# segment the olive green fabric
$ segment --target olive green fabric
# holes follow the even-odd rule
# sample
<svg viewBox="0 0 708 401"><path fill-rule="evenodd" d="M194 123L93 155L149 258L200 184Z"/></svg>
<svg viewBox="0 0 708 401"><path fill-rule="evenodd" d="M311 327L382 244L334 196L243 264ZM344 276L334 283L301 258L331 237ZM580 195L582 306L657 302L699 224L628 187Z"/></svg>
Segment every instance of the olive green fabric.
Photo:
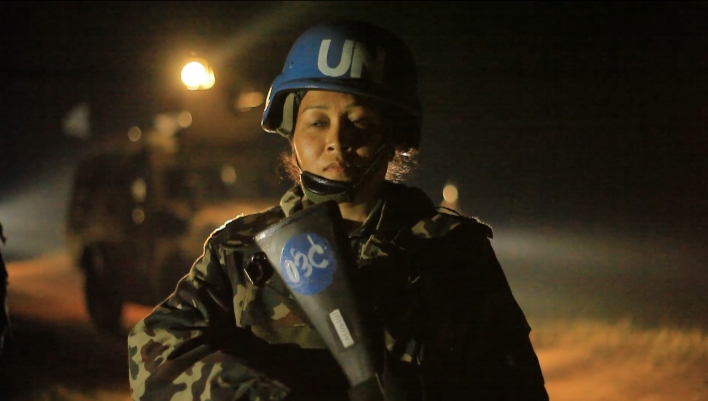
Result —
<svg viewBox="0 0 708 401"><path fill-rule="evenodd" d="M350 241L359 261L353 284L360 298L375 310L386 339L386 371L383 376L393 400L548 400L540 368L528 338L530 329L509 288L489 242L493 231L477 219L440 213L421 190L387 182L379 203L362 227L350 233ZM134 400L346 400L347 383L317 332L311 328L276 273L263 287L254 287L244 276L243 267L258 250L253 240L255 234L312 203L303 198L301 187L295 187L284 195L279 206L257 214L238 217L214 232L205 244L203 255L195 262L189 274L178 283L174 293L133 329L128 338L131 392Z"/></svg>

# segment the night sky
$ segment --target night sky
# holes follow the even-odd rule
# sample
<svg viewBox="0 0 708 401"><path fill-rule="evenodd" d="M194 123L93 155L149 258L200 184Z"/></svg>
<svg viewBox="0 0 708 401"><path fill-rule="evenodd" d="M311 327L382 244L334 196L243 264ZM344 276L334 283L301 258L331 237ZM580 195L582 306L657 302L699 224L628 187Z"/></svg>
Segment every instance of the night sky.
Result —
<svg viewBox="0 0 708 401"><path fill-rule="evenodd" d="M84 101L91 105L93 140L124 135L129 127L147 121L177 90L169 72L179 55L192 48L228 49L222 71L237 69L264 90L279 71L290 44L300 32L316 21L336 17L360 18L382 25L399 34L410 46L419 65L420 91L425 112L420 169L411 181L440 201L443 183L450 180L459 187L463 212L478 216L499 229L501 238L515 227L568 227L590 233L597 238L615 235L654 240L694 256L690 264L703 272L708 219L707 151L708 105L708 5L700 2L605 2L395 3L311 2L297 3L215 2L183 3L3 2L3 78L0 120L0 206L5 194L27 194L35 178L69 167L89 143L61 134L61 119L74 106ZM267 156L276 157L283 143L272 135L257 143Z"/></svg>

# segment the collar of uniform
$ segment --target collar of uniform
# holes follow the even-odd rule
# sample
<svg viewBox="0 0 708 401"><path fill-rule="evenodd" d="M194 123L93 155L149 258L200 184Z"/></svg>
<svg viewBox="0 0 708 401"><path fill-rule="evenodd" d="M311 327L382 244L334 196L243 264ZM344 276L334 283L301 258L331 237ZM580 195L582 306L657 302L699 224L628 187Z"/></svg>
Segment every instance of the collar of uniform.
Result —
<svg viewBox="0 0 708 401"><path fill-rule="evenodd" d="M301 186L298 185L293 187L284 194L280 201L280 205L286 217L288 217L295 213L308 207L313 204L304 195ZM349 237L360 237L372 234L380 225L382 213L385 201L382 197L377 203L374 208L365 221L360 227L349 233Z"/></svg>
<svg viewBox="0 0 708 401"><path fill-rule="evenodd" d="M411 228L420 221L436 213L434 205L428 196L418 188L387 182L382 193L381 211L376 229L361 246L358 252L360 266L368 260L385 256L391 256L391 252L396 252L395 249L400 249L400 245L396 245L399 239L412 234Z"/></svg>
<svg viewBox="0 0 708 401"><path fill-rule="evenodd" d="M310 202L305 198L300 185L296 185L291 188L282 196L280 201L280 205L286 217L288 217L297 212L309 206Z"/></svg>
<svg viewBox="0 0 708 401"><path fill-rule="evenodd" d="M384 203L380 219L376 229L377 235L383 239L394 239L402 229L410 228L426 217L436 213L435 207L431 199L420 189L399 184L387 182L383 192Z"/></svg>
<svg viewBox="0 0 708 401"><path fill-rule="evenodd" d="M390 182L385 182L381 195L381 199L374 208L362 226L352 232L350 236L360 236L374 231L391 238L397 234L400 229L411 227L427 215L435 212L434 205L428 196L420 189ZM312 202L305 198L300 186L296 185L286 192L281 199L280 204L285 216L288 217L294 213L310 206ZM372 225L377 222L374 230Z"/></svg>
<svg viewBox="0 0 708 401"><path fill-rule="evenodd" d="M371 235L376 231L380 223L380 221L383 215L383 210L385 202L385 198L381 198L377 203L369 215L361 226L349 233L349 238L358 238Z"/></svg>

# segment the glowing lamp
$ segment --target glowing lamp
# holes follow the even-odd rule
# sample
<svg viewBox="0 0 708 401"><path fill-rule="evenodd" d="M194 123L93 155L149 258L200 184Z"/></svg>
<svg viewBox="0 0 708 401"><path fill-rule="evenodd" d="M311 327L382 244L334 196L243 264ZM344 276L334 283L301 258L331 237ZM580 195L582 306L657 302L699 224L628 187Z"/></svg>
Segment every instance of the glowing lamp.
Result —
<svg viewBox="0 0 708 401"><path fill-rule="evenodd" d="M189 90L205 90L213 87L215 80L214 72L211 70L206 62L202 60L194 60L187 63L182 69L181 76L182 81Z"/></svg>

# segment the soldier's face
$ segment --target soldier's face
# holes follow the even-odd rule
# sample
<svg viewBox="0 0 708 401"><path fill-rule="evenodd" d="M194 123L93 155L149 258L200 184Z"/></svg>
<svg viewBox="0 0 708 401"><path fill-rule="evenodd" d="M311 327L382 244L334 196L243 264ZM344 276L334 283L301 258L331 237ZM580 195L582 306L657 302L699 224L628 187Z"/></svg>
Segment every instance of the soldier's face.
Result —
<svg viewBox="0 0 708 401"><path fill-rule="evenodd" d="M354 95L327 91L308 91L303 98L299 107L293 139L293 145L302 170L330 179L347 182L357 182L371 162L375 153L384 142L384 122L382 113L374 104ZM372 180L384 182L385 174L385 165L382 174L378 172Z"/></svg>

